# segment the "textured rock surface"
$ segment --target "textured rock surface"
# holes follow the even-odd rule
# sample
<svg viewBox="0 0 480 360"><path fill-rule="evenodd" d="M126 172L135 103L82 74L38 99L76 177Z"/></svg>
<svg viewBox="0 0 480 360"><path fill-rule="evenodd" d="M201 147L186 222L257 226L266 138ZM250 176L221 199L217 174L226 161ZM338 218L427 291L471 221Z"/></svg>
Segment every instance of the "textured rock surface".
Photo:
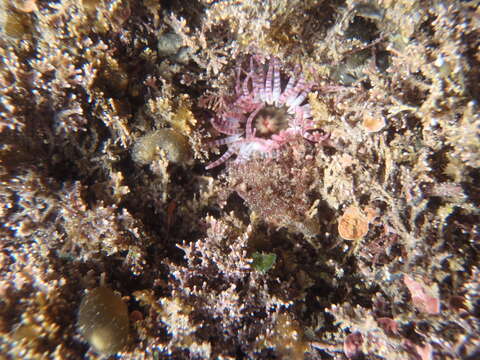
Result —
<svg viewBox="0 0 480 360"><path fill-rule="evenodd" d="M473 359L480 346L479 322L480 124L478 106L480 90L480 14L476 1L430 1L276 0L272 1L152 0L4 0L0 1L0 359L100 359L83 337L76 324L83 295L105 283L122 296L128 309L130 339L120 354L123 359L239 359L343 359L358 356L375 359ZM313 85L306 98L316 125L331 137L321 144L299 137L270 156L254 156L240 163L233 157L224 164L208 171L204 168L226 150L211 143L222 137L210 121L232 103L239 67L242 79L251 59L264 64L273 56L281 61L284 80L300 73ZM176 135L171 142L164 139L139 161L137 143L157 133ZM352 229L347 209L354 209L369 223ZM162 146L182 143L179 161ZM275 262L261 269L253 261L259 254Z"/></svg>

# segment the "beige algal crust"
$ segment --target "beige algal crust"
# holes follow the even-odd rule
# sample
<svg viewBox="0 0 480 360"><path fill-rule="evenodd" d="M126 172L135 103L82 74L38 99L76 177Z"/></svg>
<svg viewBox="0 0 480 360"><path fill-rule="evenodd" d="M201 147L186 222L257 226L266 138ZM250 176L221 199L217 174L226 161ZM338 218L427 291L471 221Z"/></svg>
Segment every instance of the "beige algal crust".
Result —
<svg viewBox="0 0 480 360"><path fill-rule="evenodd" d="M235 1L80 0L0 0L0 358L101 359L78 320L82 300L106 283L128 309L128 328L125 310L120 311L125 330L119 346L108 347L104 354L119 351L123 359L272 359L343 359L361 357L380 359L472 359L480 346L478 312L479 286L480 162L480 15L476 1L310 0ZM296 138L272 154L237 161L234 156L216 169L204 169L225 150L211 142L222 137L210 121L231 105L238 74L244 79L250 61L271 64L273 56L281 65L283 79L304 77L312 86L305 100L320 134L330 135L322 144ZM276 261L261 272L252 260L260 254ZM93 316L92 329L103 324ZM106 315L115 310L101 303Z"/></svg>

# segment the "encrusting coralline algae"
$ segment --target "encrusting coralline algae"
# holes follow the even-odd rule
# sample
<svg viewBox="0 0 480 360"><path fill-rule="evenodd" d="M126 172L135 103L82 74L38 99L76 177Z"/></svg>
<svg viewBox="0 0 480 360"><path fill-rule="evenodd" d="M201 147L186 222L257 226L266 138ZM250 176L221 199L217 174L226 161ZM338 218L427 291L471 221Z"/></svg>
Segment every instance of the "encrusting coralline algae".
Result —
<svg viewBox="0 0 480 360"><path fill-rule="evenodd" d="M240 1L184 0L1 0L0 15L0 359L98 359L116 353L121 359L460 359L474 359L480 346L479 310L480 136L479 104L480 64L480 15L477 1L305 0ZM122 335L112 339L112 324L120 324ZM85 311L89 302L100 312Z"/></svg>

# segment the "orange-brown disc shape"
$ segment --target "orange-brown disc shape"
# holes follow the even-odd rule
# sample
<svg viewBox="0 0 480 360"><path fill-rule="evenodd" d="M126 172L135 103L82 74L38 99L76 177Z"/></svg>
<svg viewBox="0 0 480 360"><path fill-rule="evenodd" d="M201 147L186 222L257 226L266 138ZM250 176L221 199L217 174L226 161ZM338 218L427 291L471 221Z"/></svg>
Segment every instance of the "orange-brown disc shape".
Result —
<svg viewBox="0 0 480 360"><path fill-rule="evenodd" d="M359 240L363 238L368 232L369 226L369 222L367 218L357 206L351 206L346 209L344 213L340 218L338 222L338 231L341 237L346 240Z"/></svg>

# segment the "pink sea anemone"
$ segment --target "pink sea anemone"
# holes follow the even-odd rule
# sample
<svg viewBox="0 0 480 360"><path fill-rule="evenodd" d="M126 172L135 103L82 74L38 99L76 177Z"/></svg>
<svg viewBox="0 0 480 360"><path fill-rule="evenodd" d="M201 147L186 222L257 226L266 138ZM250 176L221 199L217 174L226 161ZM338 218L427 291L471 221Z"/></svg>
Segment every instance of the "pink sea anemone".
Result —
<svg viewBox="0 0 480 360"><path fill-rule="evenodd" d="M291 76L285 84L281 76L279 63L274 57L268 64L264 65L252 57L248 72L238 67L234 98L210 121L213 127L219 132L229 136L213 141L212 145L227 145L228 149L220 158L206 166L207 170L220 165L236 154L236 161L246 161L254 155L269 156L286 144L297 138L302 137L314 142L322 141L326 137L318 132L309 132L316 129L312 118L310 105L306 101L307 96L314 84L306 82L303 76Z"/></svg>

